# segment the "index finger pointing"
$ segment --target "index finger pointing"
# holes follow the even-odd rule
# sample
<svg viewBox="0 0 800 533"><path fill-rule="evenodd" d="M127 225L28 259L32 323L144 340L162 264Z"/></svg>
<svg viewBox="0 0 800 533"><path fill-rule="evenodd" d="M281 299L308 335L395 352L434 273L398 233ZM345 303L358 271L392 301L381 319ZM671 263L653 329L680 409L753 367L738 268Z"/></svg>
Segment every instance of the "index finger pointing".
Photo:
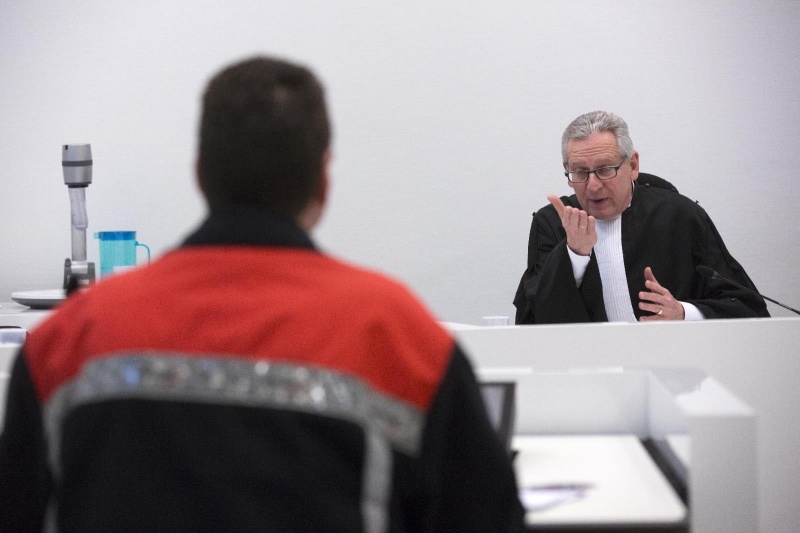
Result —
<svg viewBox="0 0 800 533"><path fill-rule="evenodd" d="M644 272L645 280L645 285L652 291L656 291L661 292L661 289L663 289L658 281L655 277L650 267L646 267Z"/></svg>
<svg viewBox="0 0 800 533"><path fill-rule="evenodd" d="M562 219L565 207L563 203L559 197L551 194L547 196L548 201L554 206L560 218Z"/></svg>

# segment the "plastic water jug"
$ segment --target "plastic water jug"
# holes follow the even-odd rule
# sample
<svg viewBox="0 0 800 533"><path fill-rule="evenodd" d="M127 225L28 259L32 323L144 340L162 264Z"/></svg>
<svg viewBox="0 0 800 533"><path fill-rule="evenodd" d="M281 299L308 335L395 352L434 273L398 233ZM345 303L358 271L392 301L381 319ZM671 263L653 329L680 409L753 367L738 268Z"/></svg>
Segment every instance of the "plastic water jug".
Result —
<svg viewBox="0 0 800 533"><path fill-rule="evenodd" d="M150 263L150 250L148 246L137 241L135 231L104 231L95 233L94 237L100 241L99 245L100 251L100 277L102 278L117 272L133 268L137 265L136 247L143 247L147 253L147 263Z"/></svg>

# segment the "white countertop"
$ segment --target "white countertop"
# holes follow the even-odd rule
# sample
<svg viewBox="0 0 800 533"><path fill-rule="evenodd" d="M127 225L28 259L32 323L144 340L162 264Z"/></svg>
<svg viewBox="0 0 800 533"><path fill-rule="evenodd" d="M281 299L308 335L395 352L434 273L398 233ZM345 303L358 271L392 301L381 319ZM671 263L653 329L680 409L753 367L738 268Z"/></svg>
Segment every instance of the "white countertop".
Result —
<svg viewBox="0 0 800 533"><path fill-rule="evenodd" d="M679 525L687 519L687 509L635 435L609 435L549 436L516 436L512 445L518 452L514 463L520 489L553 486L588 485L582 496L565 498L565 503L525 514L528 525L554 525L562 526L571 524L624 525Z"/></svg>

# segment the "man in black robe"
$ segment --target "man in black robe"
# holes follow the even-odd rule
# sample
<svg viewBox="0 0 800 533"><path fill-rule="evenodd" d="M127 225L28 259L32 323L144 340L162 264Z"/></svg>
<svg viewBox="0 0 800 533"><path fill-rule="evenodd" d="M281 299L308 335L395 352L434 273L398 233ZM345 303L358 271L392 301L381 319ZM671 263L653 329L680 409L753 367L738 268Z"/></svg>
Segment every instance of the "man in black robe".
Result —
<svg viewBox="0 0 800 533"><path fill-rule="evenodd" d="M699 205L669 188L639 184L639 157L633 146L625 121L613 113L597 111L577 117L567 128L562 138L562 153L568 184L576 193L568 197L547 196L550 204L534 214L529 241L528 266L522 278L514 300L517 324L623 321L680 320L769 316L764 299L722 281L705 277L696 272L696 266L705 265L721 275L755 291L755 287L740 264L731 256L709 216Z"/></svg>

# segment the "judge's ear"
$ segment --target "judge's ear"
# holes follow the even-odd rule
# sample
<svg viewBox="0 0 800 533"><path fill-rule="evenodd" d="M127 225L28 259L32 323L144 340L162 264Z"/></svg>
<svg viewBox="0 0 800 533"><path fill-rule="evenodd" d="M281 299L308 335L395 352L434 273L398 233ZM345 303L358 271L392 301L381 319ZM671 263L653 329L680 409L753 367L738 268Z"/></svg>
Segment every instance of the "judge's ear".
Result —
<svg viewBox="0 0 800 533"><path fill-rule="evenodd" d="M320 176L316 187L308 203L298 216L297 221L301 228L308 232L318 225L324 212L328 199L330 184L330 167L332 156L330 148L324 152L321 162Z"/></svg>
<svg viewBox="0 0 800 533"><path fill-rule="evenodd" d="M569 167L567 162L563 162L563 167L565 172L569 172ZM567 182L569 187L574 189L574 185L572 181L569 180L569 178L567 178Z"/></svg>
<svg viewBox="0 0 800 533"><path fill-rule="evenodd" d="M635 151L630 158L628 163L630 164L631 168L631 181L635 181L639 175L639 154Z"/></svg>

